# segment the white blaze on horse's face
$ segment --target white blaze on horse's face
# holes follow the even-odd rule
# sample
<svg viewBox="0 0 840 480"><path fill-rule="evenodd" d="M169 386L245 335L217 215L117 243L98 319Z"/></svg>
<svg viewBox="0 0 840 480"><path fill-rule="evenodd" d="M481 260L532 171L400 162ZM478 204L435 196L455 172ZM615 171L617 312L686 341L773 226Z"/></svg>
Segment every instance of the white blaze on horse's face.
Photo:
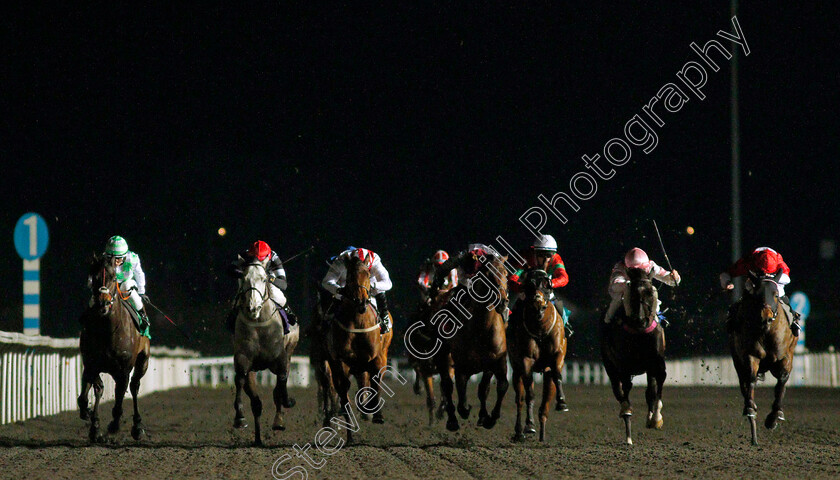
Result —
<svg viewBox="0 0 840 480"><path fill-rule="evenodd" d="M258 264L254 264L247 267L244 273L242 281L242 288L245 293L244 303L247 307L246 312L253 320L257 320L260 315L262 307L267 296L267 283L268 281L266 269Z"/></svg>

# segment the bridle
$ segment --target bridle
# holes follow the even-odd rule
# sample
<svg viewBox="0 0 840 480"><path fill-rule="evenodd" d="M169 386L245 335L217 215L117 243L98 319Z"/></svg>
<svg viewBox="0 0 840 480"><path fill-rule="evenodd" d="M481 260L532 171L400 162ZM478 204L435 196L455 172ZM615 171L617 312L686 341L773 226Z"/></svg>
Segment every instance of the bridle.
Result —
<svg viewBox="0 0 840 480"><path fill-rule="evenodd" d="M252 291L256 291L260 297L260 305L264 304L269 296L269 281L266 281L265 289L261 292L258 288L248 285L245 289L245 282L243 281L236 295L237 300L241 299L248 293ZM267 268L258 262L253 262L246 265L246 268L253 267L259 267L267 273ZM243 308L247 303L239 300L240 308Z"/></svg>

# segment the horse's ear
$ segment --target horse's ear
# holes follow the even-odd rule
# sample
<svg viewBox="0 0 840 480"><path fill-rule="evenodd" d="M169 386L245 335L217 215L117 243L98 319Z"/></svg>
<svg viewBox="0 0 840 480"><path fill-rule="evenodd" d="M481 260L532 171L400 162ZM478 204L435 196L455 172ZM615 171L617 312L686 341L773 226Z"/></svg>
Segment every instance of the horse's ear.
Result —
<svg viewBox="0 0 840 480"><path fill-rule="evenodd" d="M508 259L508 256L506 255L502 257L502 263L507 263Z"/></svg>

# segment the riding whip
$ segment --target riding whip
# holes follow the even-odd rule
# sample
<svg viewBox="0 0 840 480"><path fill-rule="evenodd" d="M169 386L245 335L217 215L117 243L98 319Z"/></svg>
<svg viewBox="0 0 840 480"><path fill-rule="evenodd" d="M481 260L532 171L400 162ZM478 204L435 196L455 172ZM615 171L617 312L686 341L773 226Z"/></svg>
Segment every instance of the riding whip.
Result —
<svg viewBox="0 0 840 480"><path fill-rule="evenodd" d="M311 246L292 256L287 259L282 261L283 265L294 259L300 256L308 253L314 250L314 246Z"/></svg>
<svg viewBox="0 0 840 480"><path fill-rule="evenodd" d="M672 273L673 272L673 268L664 246L658 227L655 220L653 220L653 222L658 239L665 258L668 264L669 269Z"/></svg>
<svg viewBox="0 0 840 480"><path fill-rule="evenodd" d="M172 323L180 333L184 335L188 340L191 340L191 337L178 325L171 319L162 311L155 305L150 301L145 302L147 303L151 306L167 319L170 323Z"/></svg>

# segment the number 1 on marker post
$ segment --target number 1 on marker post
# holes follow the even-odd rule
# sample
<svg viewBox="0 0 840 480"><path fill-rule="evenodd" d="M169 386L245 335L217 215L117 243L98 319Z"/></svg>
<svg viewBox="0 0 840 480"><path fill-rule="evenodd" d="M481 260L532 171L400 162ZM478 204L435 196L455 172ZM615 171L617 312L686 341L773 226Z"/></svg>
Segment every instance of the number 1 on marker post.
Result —
<svg viewBox="0 0 840 480"><path fill-rule="evenodd" d="M37 215L32 215L22 222L28 226L30 231L29 236L29 247L30 255L34 256L37 255L37 249L38 245L37 240Z"/></svg>

